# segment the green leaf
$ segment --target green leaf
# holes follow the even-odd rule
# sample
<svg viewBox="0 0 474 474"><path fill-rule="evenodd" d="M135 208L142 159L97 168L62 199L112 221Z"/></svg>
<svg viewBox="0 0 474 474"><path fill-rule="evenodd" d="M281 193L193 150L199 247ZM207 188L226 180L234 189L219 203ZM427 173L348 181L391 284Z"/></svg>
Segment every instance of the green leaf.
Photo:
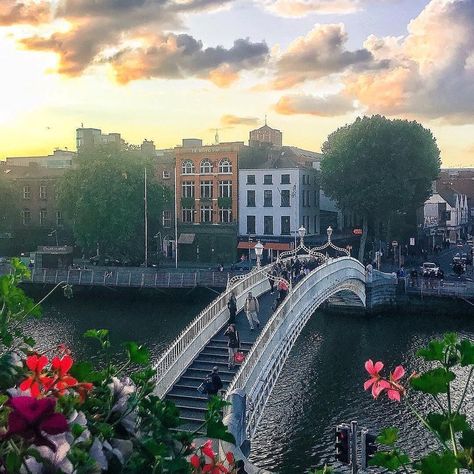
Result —
<svg viewBox="0 0 474 474"><path fill-rule="evenodd" d="M393 427L387 427L389 428L384 428L378 436L377 435L376 441L377 443L388 446L393 446L398 439L398 435L399 431L397 428Z"/></svg>
<svg viewBox="0 0 474 474"><path fill-rule="evenodd" d="M74 437L74 438L78 438L87 428L77 423L73 423L71 426L71 432Z"/></svg>
<svg viewBox="0 0 474 474"><path fill-rule="evenodd" d="M445 451L442 455L436 453L432 453L427 456L423 458L417 463L415 463L415 468L419 470L420 474L453 474L455 470L459 465L453 453L449 451Z"/></svg>
<svg viewBox="0 0 474 474"><path fill-rule="evenodd" d="M448 333L444 334L444 340L443 338L444 343L448 346L453 346L457 344L459 339L456 333Z"/></svg>
<svg viewBox="0 0 474 474"><path fill-rule="evenodd" d="M22 464L22 461L20 457L15 453L11 451L6 455L6 463L7 471L13 473L19 472Z"/></svg>
<svg viewBox="0 0 474 474"><path fill-rule="evenodd" d="M149 351L147 347L140 345L133 341L125 342L124 345L128 353L128 356L131 362L136 363L141 365L145 365L149 363L150 357Z"/></svg>
<svg viewBox="0 0 474 474"><path fill-rule="evenodd" d="M33 347L36 343L35 339L31 337L25 337L27 336L23 337L23 342L28 345L28 346Z"/></svg>
<svg viewBox="0 0 474 474"><path fill-rule="evenodd" d="M86 338L90 338L98 340L102 342L108 335L109 331L105 329L99 329L101 330L94 329L90 329L85 332L83 336Z"/></svg>
<svg viewBox="0 0 474 474"><path fill-rule="evenodd" d="M417 351L417 355L423 358L428 361L438 361L443 362L444 356L445 342L437 340L434 340L429 342L428 346Z"/></svg>
<svg viewBox="0 0 474 474"><path fill-rule="evenodd" d="M374 466L383 467L391 471L396 471L402 466L410 462L408 456L402 453L397 450L391 451L377 451L369 462L369 466Z"/></svg>
<svg viewBox="0 0 474 474"><path fill-rule="evenodd" d="M74 364L70 370L70 374L80 382L90 382L90 377L93 371L93 366L90 362L86 361L81 361L83 362L78 362L74 363Z"/></svg>
<svg viewBox="0 0 474 474"><path fill-rule="evenodd" d="M472 343L468 340L462 340L460 344L459 343L457 347L459 351L461 356L461 360L460 362L462 367L466 366L474 364L474 344Z"/></svg>
<svg viewBox="0 0 474 474"><path fill-rule="evenodd" d="M460 438L460 442L461 446L465 449L474 448L474 430L470 429L466 430L462 432L462 437Z"/></svg>
<svg viewBox="0 0 474 474"><path fill-rule="evenodd" d="M446 415L437 413L430 413L426 418L428 423L434 431L438 433L440 437L443 441L447 441L451 437L450 428L450 420L454 432L459 432L464 431L469 429L469 425L466 420L466 415L453 414L450 419Z"/></svg>
<svg viewBox="0 0 474 474"><path fill-rule="evenodd" d="M442 368L438 368L426 372L419 376L410 378L410 385L416 390L426 393L434 395L441 393L447 393L449 383L455 379L455 374L448 370Z"/></svg>

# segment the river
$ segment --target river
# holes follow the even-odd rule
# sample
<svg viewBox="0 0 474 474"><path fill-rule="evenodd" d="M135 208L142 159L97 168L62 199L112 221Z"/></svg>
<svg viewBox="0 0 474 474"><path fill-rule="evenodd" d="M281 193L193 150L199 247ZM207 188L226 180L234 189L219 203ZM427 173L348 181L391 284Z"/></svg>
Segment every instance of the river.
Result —
<svg viewBox="0 0 474 474"><path fill-rule="evenodd" d="M296 343L275 387L259 427L259 431L253 442L251 460L260 467L285 474L305 472L310 468L334 461L334 428L337 423L357 420L361 425L376 431L385 426L396 426L400 429L404 447L418 454L426 449L432 442L409 413L405 404L388 401L384 398L375 401L362 388L367 376L363 366L367 359L382 360L390 370L402 363L408 372L426 367L416 355L416 351L431 339L449 331L456 331L462 336L474 340L474 313L459 316L420 314L403 314L368 317L357 315L340 315L317 312L312 317ZM42 349L66 342L71 347L77 359L96 359L94 345L81 336L88 328L106 328L111 330L112 340L119 354L121 341L135 340L148 346L155 360L164 349L208 302L214 297L210 294L195 293L187 297L147 297L137 292L125 293L82 293L69 300L56 296L45 305L43 318L29 324ZM425 400L414 396L414 404L423 409L430 408ZM469 402L469 412L473 412L472 390Z"/></svg>

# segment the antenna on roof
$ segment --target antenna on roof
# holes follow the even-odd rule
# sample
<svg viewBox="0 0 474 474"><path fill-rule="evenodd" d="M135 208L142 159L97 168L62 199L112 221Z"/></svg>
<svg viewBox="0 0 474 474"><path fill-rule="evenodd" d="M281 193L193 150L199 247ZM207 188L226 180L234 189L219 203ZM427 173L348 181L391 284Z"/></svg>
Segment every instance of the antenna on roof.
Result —
<svg viewBox="0 0 474 474"><path fill-rule="evenodd" d="M218 129L216 129L215 138L215 143L216 145L219 144L219 138Z"/></svg>
<svg viewBox="0 0 474 474"><path fill-rule="evenodd" d="M265 127L267 124L267 116L265 113Z"/></svg>
<svg viewBox="0 0 474 474"><path fill-rule="evenodd" d="M81 124L81 128L84 128L84 125L82 121Z"/></svg>

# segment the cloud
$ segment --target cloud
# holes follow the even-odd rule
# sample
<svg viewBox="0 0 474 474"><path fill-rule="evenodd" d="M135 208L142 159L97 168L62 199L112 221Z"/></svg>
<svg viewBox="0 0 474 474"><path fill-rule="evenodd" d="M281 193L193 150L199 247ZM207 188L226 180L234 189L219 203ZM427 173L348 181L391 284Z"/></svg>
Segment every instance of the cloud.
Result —
<svg viewBox="0 0 474 474"><path fill-rule="evenodd" d="M258 125L259 119L255 117L241 117L229 114L221 116L220 123L225 127L230 127L242 125L247 126L254 126Z"/></svg>
<svg viewBox="0 0 474 474"><path fill-rule="evenodd" d="M368 108L370 112L391 115L409 115L434 119L440 118L453 123L474 123L474 2L470 0L432 0L418 16L409 23L407 36L400 38L389 37L385 38L369 37L364 45L369 50L376 60L385 60L388 67L382 70L373 70L360 73L348 73L344 79L346 94L350 94Z"/></svg>
<svg viewBox="0 0 474 474"><path fill-rule="evenodd" d="M354 13L362 8L362 2L359 0L256 0L271 12L280 16L289 17L302 17L311 14L343 14Z"/></svg>
<svg viewBox="0 0 474 474"><path fill-rule="evenodd" d="M275 88L282 89L290 87L308 80L314 80L335 73L340 73L352 67L365 68L378 67L374 62L372 53L365 48L354 51L349 51L343 48L348 39L343 24L327 24L323 25L317 24L306 36L298 38L291 43L288 48L276 62L276 78L273 84Z"/></svg>
<svg viewBox="0 0 474 474"><path fill-rule="evenodd" d="M132 80L155 77L170 79L178 79L192 76L208 78L218 85L227 86L238 78L238 71L255 67L263 64L269 51L265 43L253 43L246 39L235 40L233 46L227 50L221 46L204 48L202 42L186 34L170 34L156 39L154 43L146 48L138 48L125 50L117 54L111 61L119 82L126 83Z"/></svg>
<svg viewBox="0 0 474 474"><path fill-rule="evenodd" d="M168 33L174 29L183 28L182 21L184 15L222 8L231 4L232 0L58 0L55 9L56 18L64 19L71 27L66 31L58 31L48 36L35 35L21 39L21 43L26 49L56 52L59 57L57 73L76 77L92 64L110 62L114 68L118 82L125 83L133 80L156 77L165 78L185 78L191 76L208 79L223 88L237 80L240 71L260 66L266 59L269 50L265 42L253 43L246 39L237 39L232 47L227 49L221 46L204 48L201 42L189 35ZM13 7L20 4L8 1Z"/></svg>
<svg viewBox="0 0 474 474"><path fill-rule="evenodd" d="M51 19L51 7L49 2L43 1L39 2L23 1L20 2L15 0L1 0L0 5L0 26L8 26L18 24L28 24L35 25L47 22Z"/></svg>
<svg viewBox="0 0 474 474"><path fill-rule="evenodd" d="M334 95L323 97L319 97L311 95L286 95L282 96L274 108L277 112L284 115L305 114L323 117L330 117L343 115L350 112L354 112L355 108L352 99L339 95Z"/></svg>

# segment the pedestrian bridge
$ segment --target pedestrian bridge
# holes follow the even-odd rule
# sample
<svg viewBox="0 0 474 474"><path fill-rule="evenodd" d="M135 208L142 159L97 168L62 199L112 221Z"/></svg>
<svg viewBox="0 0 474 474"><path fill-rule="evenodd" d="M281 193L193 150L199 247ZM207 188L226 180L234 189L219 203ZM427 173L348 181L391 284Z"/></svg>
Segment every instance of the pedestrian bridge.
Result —
<svg viewBox="0 0 474 474"><path fill-rule="evenodd" d="M315 310L333 295L344 291L353 293L366 307L366 276L364 266L357 260L348 256L333 259L327 258L325 262L312 271L293 287L284 301L274 313L271 308L276 295L270 294L269 274L270 266L255 269L231 285L193 320L169 347L156 365L156 394L174 401L180 410L184 429L198 430L204 419L207 398L196 390L213 366L217 365L224 384L225 396L232 404L227 422L240 447L255 434L265 406L280 372L298 336ZM227 300L232 290L236 296L238 310L237 323L243 351L247 356L238 370L228 370L226 338L223 334L228 320ZM261 328L251 332L242 309L249 290L260 299Z"/></svg>

